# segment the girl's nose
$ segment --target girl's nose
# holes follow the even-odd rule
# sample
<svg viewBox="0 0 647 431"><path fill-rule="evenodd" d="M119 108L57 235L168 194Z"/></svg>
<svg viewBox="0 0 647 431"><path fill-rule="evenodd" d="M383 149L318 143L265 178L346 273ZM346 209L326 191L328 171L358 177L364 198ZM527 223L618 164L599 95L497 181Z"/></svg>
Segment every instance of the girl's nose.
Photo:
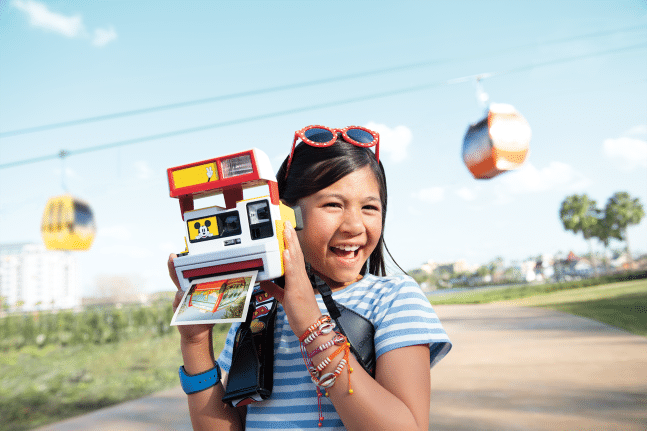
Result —
<svg viewBox="0 0 647 431"><path fill-rule="evenodd" d="M349 209L344 212L344 216L343 221L340 227L340 230L345 233L355 236L361 234L364 230L364 226L361 215L361 212L357 210L353 210Z"/></svg>

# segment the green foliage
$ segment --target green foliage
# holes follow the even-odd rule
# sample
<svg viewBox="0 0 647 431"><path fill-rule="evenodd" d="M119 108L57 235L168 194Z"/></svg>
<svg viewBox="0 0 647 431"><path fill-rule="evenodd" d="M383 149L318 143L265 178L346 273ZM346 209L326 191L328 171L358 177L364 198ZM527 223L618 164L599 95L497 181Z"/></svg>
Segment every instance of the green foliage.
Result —
<svg viewBox="0 0 647 431"><path fill-rule="evenodd" d="M35 313L22 315L14 314L0 319L0 422L0 429L16 431L29 429L149 394L178 385L177 368L182 363L178 331L169 325L174 311L168 300L145 307L132 307L120 309L113 307L91 309L84 312ZM214 349L219 352L230 325L214 325ZM25 332L32 338L26 339Z"/></svg>
<svg viewBox="0 0 647 431"><path fill-rule="evenodd" d="M149 306L136 306L120 309L113 307L96 308L76 313L70 311L52 312L39 312L20 314L10 314L0 319L0 351L9 351L32 345L42 348L48 345L57 345L64 346L88 344L99 345L109 343L114 343L147 333L162 336L168 334L173 328L169 325L173 315L171 302L165 301Z"/></svg>
<svg viewBox="0 0 647 431"><path fill-rule="evenodd" d="M430 302L435 305L442 304L474 304L519 299L550 292L590 287L610 283L631 280L641 280L647 278L647 271L638 271L619 274L600 276L600 277L557 283L537 285L521 285L502 288L485 289L465 289L465 291L446 295L438 295L430 297Z"/></svg>
<svg viewBox="0 0 647 431"><path fill-rule="evenodd" d="M169 336L160 337L151 331L144 332L139 336L117 343L72 345L64 347L57 345L48 345L44 347L26 346L19 350L11 350L0 355L0 429L16 431L30 429L128 400L137 398L178 385L177 370L182 361L179 345L179 333L174 329ZM217 351L223 347L224 333L219 331L214 340L214 347ZM230 325L222 325L227 330Z"/></svg>
<svg viewBox="0 0 647 431"><path fill-rule="evenodd" d="M565 229L578 233L582 233L585 239L597 238L603 244L605 248L609 247L610 240L614 238L627 243L627 251L630 252L626 230L628 226L640 223L645 214L643 207L638 198L632 199L628 192L616 192L607 202L604 209L597 209L595 200L590 199L586 194L567 196L561 205L559 215Z"/></svg>
<svg viewBox="0 0 647 431"><path fill-rule="evenodd" d="M591 199L585 194L581 195L572 195L567 197L561 204L559 215L565 229L572 231L576 234L581 232L586 240L590 239L594 233L595 226L598 220L598 212L596 208L596 201Z"/></svg>
<svg viewBox="0 0 647 431"><path fill-rule="evenodd" d="M489 274L490 272L490 270L488 266L486 265L482 265L476 270L475 274L480 277L482 277Z"/></svg>
<svg viewBox="0 0 647 431"><path fill-rule="evenodd" d="M616 192L608 201L605 208L605 218L608 220L613 236L620 240L626 240L626 235L625 231L628 226L640 223L645 214L643 207L638 198L632 199L627 192Z"/></svg>

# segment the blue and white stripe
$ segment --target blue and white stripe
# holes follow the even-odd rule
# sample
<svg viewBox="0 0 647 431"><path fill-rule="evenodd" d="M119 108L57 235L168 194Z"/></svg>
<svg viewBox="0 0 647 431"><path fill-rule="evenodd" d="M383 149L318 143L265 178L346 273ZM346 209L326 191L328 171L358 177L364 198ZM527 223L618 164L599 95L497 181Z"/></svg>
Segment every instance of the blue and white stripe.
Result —
<svg viewBox="0 0 647 431"><path fill-rule="evenodd" d="M435 365L451 349L451 343L435 312L415 281L407 276L379 277L367 275L360 281L342 290L333 292L334 300L359 313L371 321L376 329L375 342L377 357L397 348L428 343L431 354L431 366ZM279 305L276 318L274 335L275 339L274 382L272 396L267 400L249 405L247 409L246 430L293 429L341 430L345 429L329 399L321 398L324 420L322 428L318 427L318 412L316 391L302 359L298 339L289 326L284 309ZM224 349L218 360L222 370L229 372L234 335L239 325L234 323L228 334ZM328 314L323 301L318 294L317 299L322 313Z"/></svg>

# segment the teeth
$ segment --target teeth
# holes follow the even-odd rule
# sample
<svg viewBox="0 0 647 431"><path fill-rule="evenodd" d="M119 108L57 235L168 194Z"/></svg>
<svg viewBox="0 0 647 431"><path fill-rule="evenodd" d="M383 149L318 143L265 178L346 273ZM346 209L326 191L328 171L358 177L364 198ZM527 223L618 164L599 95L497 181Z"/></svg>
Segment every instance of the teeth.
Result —
<svg viewBox="0 0 647 431"><path fill-rule="evenodd" d="M359 249L361 247L357 246L344 245L340 246L334 247L347 252L351 251L355 251Z"/></svg>

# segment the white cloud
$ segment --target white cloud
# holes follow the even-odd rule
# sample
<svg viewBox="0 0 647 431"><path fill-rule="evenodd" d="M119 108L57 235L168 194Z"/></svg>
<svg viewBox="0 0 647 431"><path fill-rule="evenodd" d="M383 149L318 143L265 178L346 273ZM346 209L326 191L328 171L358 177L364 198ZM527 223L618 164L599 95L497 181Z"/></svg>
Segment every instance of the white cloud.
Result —
<svg viewBox="0 0 647 431"><path fill-rule="evenodd" d="M647 141L643 139L639 139L630 137L622 137L615 139L608 139L604 140L603 145L604 153L609 157L617 160L622 163L623 168L630 170L636 167L647 167ZM635 127L632 131L639 132Z"/></svg>
<svg viewBox="0 0 647 431"><path fill-rule="evenodd" d="M50 11L45 4L30 0L14 0L12 5L26 13L32 26L55 32L70 38L78 37L84 32L84 28L81 16L77 14L73 16L67 16Z"/></svg>
<svg viewBox="0 0 647 431"><path fill-rule="evenodd" d="M430 188L422 189L413 193L412 196L422 201L430 203L436 203L441 201L444 199L445 189L439 186L435 186Z"/></svg>
<svg viewBox="0 0 647 431"><path fill-rule="evenodd" d="M412 137L412 132L408 127L400 125L392 129L382 124L378 124L370 121L365 127L380 134L380 151L381 157L385 154L389 154L391 160L395 162L399 162L403 160L407 157L407 148L411 141Z"/></svg>
<svg viewBox="0 0 647 431"><path fill-rule="evenodd" d="M501 178L501 182L507 192L516 194L542 192L558 188L565 189L580 190L586 187L590 183L589 179L569 165L561 162L553 161L546 167L538 169L530 163L526 162L526 164L517 170L507 173Z"/></svg>
<svg viewBox="0 0 647 431"><path fill-rule="evenodd" d="M645 125L640 125L633 127L625 133L625 136L629 136L629 137L633 136L638 137L647 137L647 124L643 124Z"/></svg>
<svg viewBox="0 0 647 431"><path fill-rule="evenodd" d="M477 195L477 190L475 189L471 189L467 187L462 187L457 190L456 189L456 194L464 200L467 201L472 201L476 199Z"/></svg>
<svg viewBox="0 0 647 431"><path fill-rule="evenodd" d="M103 47L117 38L117 34L114 28L110 27L106 29L100 28L95 29L94 33L94 37L92 42L95 46L99 47Z"/></svg>
<svg viewBox="0 0 647 431"><path fill-rule="evenodd" d="M68 16L49 10L46 4L32 0L14 0L11 5L23 12L28 16L30 25L39 28L59 34L69 38L80 38L87 39L90 37L84 25L82 16L78 14ZM100 48L118 37L114 29L111 27L107 29L98 28L94 30L94 36L92 39L92 44Z"/></svg>

